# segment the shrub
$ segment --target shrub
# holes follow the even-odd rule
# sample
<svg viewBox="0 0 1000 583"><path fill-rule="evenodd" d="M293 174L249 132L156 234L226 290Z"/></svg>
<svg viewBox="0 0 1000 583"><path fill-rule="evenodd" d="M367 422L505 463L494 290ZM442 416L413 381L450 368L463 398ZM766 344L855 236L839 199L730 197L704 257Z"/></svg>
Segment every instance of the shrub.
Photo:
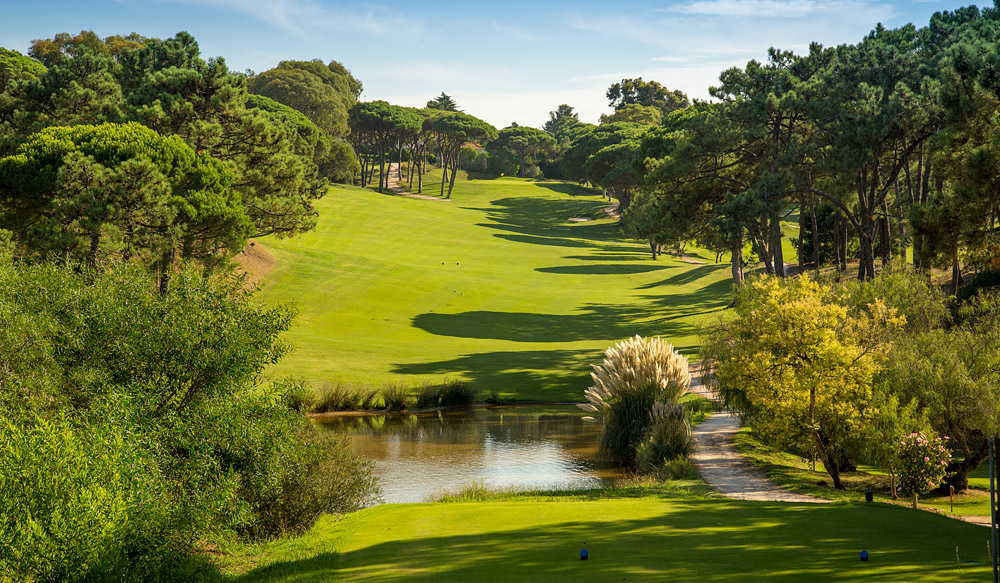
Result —
<svg viewBox="0 0 1000 583"><path fill-rule="evenodd" d="M402 385L394 384L384 386L381 393L384 404L387 409L391 411L401 411L407 409L407 405L409 401L409 390Z"/></svg>
<svg viewBox="0 0 1000 583"><path fill-rule="evenodd" d="M918 495L928 492L940 483L946 475L951 453L947 446L947 437L928 438L923 432L915 432L899 440L896 455L899 484L897 488L902 493L913 497L913 504L916 508Z"/></svg>
<svg viewBox="0 0 1000 583"><path fill-rule="evenodd" d="M280 445L265 442L250 450L245 458L240 460L245 466L256 466L258 471L242 471L240 497L251 505L252 517L238 528L239 532L254 540L289 534L299 534L309 528L322 513L340 514L353 511L376 502L380 494L370 461L361 459L351 453L348 439L311 423L303 417L286 419L282 427L269 437L282 440Z"/></svg>
<svg viewBox="0 0 1000 583"><path fill-rule="evenodd" d="M589 402L581 406L584 410L601 415L604 427L599 446L601 452L617 463L628 466L635 466L637 461L637 448L648 436L653 423L651 415L655 403L675 404L690 386L687 358L682 356L669 344L659 338L645 339L637 336L608 348L602 366L595 365L591 376L596 384L584 392Z"/></svg>
<svg viewBox="0 0 1000 583"><path fill-rule="evenodd" d="M186 553L194 535L190 529L177 529L184 517L169 506L167 491L154 461L137 445L136 440L111 423L77 427L66 421L35 418L23 423L0 420L0 540L0 580L75 581L123 577L143 579L164 564Z"/></svg>
<svg viewBox="0 0 1000 583"><path fill-rule="evenodd" d="M685 455L672 460L667 461L658 469L660 480L696 480L700 478L697 468Z"/></svg>
<svg viewBox="0 0 1000 583"><path fill-rule="evenodd" d="M680 457L686 457L690 452L694 443L690 428L684 408L678 404L666 404L662 402L655 402L650 414L652 426L648 433L648 437L641 442L636 453L636 461L639 470L645 472L654 471L656 467Z"/></svg>
<svg viewBox="0 0 1000 583"><path fill-rule="evenodd" d="M280 396L282 403L291 410L299 412L308 412L313 410L317 404L317 399L315 394L309 384L300 379L288 378L277 382L272 385L272 391Z"/></svg>
<svg viewBox="0 0 1000 583"><path fill-rule="evenodd" d="M453 380L445 383L439 390L439 405L446 407L469 407L475 402L476 389L463 381Z"/></svg>
<svg viewBox="0 0 1000 583"><path fill-rule="evenodd" d="M418 388L415 406L419 409L423 409L437 407L440 401L440 388L432 385L424 385Z"/></svg>
<svg viewBox="0 0 1000 583"><path fill-rule="evenodd" d="M307 421L302 385L292 381L276 384L272 391L253 397L261 370L285 351L277 335L290 325L290 312L256 305L239 283L214 279L187 268L173 275L169 292L161 294L148 274L125 265L98 272L51 265L0 265L0 455L0 580L162 580L194 574L191 550L195 541L209 541L236 531L255 537L305 529L319 512L347 511L369 502L375 489L369 466L352 457L343 442L326 439Z"/></svg>
<svg viewBox="0 0 1000 583"><path fill-rule="evenodd" d="M352 411L361 408L358 404L363 402L365 398L360 387L352 385L324 383L319 389L313 412L319 413L337 411Z"/></svg>

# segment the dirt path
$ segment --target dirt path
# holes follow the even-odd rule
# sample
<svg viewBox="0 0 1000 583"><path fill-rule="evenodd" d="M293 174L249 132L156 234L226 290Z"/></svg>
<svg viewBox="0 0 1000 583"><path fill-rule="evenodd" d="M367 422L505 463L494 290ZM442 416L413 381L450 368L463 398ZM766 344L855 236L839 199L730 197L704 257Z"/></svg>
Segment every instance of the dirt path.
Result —
<svg viewBox="0 0 1000 583"><path fill-rule="evenodd" d="M769 480L763 472L745 460L734 447L734 438L739 429L738 420L728 412L724 411L713 415L693 429L695 446L690 458L707 484L727 497L735 499L827 504L828 500L792 493L779 487ZM701 381L703 373L698 364L691 364L692 378L691 391L717 402L719 397Z"/></svg>
<svg viewBox="0 0 1000 583"><path fill-rule="evenodd" d="M425 200L443 201L450 202L450 199L447 199L420 194L409 193L406 189L399 185L396 167L398 167L398 163L390 163L387 170L387 187L392 195L401 196Z"/></svg>

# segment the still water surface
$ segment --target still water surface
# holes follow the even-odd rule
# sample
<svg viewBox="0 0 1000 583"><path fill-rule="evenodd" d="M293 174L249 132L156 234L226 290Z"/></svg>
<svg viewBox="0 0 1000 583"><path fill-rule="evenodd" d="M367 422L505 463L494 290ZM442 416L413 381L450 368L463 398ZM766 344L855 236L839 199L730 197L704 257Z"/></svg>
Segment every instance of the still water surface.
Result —
<svg viewBox="0 0 1000 583"><path fill-rule="evenodd" d="M409 414L327 418L320 422L329 429L351 436L353 451L374 460L386 503L421 502L446 492L452 492L479 481L492 488L537 489L596 488L623 474L618 468L597 459L596 448L599 437L599 425L581 420L583 413L574 406L520 406Z"/></svg>

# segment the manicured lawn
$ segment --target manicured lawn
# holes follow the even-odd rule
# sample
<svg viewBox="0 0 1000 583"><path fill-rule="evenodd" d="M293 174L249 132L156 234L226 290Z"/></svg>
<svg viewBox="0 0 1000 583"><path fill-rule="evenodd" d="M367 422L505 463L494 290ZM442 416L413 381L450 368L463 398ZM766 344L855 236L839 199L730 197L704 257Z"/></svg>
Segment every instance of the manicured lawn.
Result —
<svg viewBox="0 0 1000 583"><path fill-rule="evenodd" d="M463 378L480 389L480 400L492 393L524 400L579 401L589 382L590 363L599 363L607 346L632 335L662 335L688 355L697 351L697 325L730 300L729 266L703 253L697 266L669 256L653 262L645 245L622 239L616 220L604 215L608 202L595 191L564 183L518 179L470 180L460 175L451 202L395 197L357 188L335 187L317 204L320 214L318 228L294 239L259 241L276 258L276 266L262 288L265 301L297 304L300 315L288 337L297 349L271 370L276 375L296 374L315 383L416 384ZM434 192L434 173L426 175L425 192ZM573 217L592 217L590 222L570 222Z"/></svg>
<svg viewBox="0 0 1000 583"><path fill-rule="evenodd" d="M647 497L638 499L581 500L395 505L377 507L353 514L337 522L326 517L305 537L263 545L225 558L231 572L251 571L232 577L237 582L280 581L709 581L713 582L774 581L989 581L986 545L989 530L928 513L885 504L810 505L709 500L678 500ZM870 562L859 562L860 550L868 550ZM579 560L583 548L589 550L589 561Z"/></svg>

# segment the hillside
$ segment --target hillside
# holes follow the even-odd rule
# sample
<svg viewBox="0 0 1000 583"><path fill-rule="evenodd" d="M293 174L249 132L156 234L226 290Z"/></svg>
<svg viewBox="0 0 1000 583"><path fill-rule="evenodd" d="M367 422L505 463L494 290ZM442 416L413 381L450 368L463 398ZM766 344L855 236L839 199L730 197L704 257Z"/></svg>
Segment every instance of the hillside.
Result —
<svg viewBox="0 0 1000 583"><path fill-rule="evenodd" d="M604 213L608 203L598 192L563 183L516 179L470 180L462 176L451 201L410 199L349 187L334 187L317 205L320 215L317 227L305 235L285 240L265 239L260 242L275 258L274 268L263 284L263 296L268 303L290 302L297 306L300 315L289 336L297 349L271 370L274 375L295 374L316 383L413 384L461 378L479 387L482 398L491 393L528 400L578 400L589 382L589 367L611 343L632 335L662 335L687 354L697 350L696 325L707 315L728 303L728 266L694 254L697 264L666 255L653 262L644 244L623 240L615 220ZM425 192L436 193L434 182L425 183Z"/></svg>

